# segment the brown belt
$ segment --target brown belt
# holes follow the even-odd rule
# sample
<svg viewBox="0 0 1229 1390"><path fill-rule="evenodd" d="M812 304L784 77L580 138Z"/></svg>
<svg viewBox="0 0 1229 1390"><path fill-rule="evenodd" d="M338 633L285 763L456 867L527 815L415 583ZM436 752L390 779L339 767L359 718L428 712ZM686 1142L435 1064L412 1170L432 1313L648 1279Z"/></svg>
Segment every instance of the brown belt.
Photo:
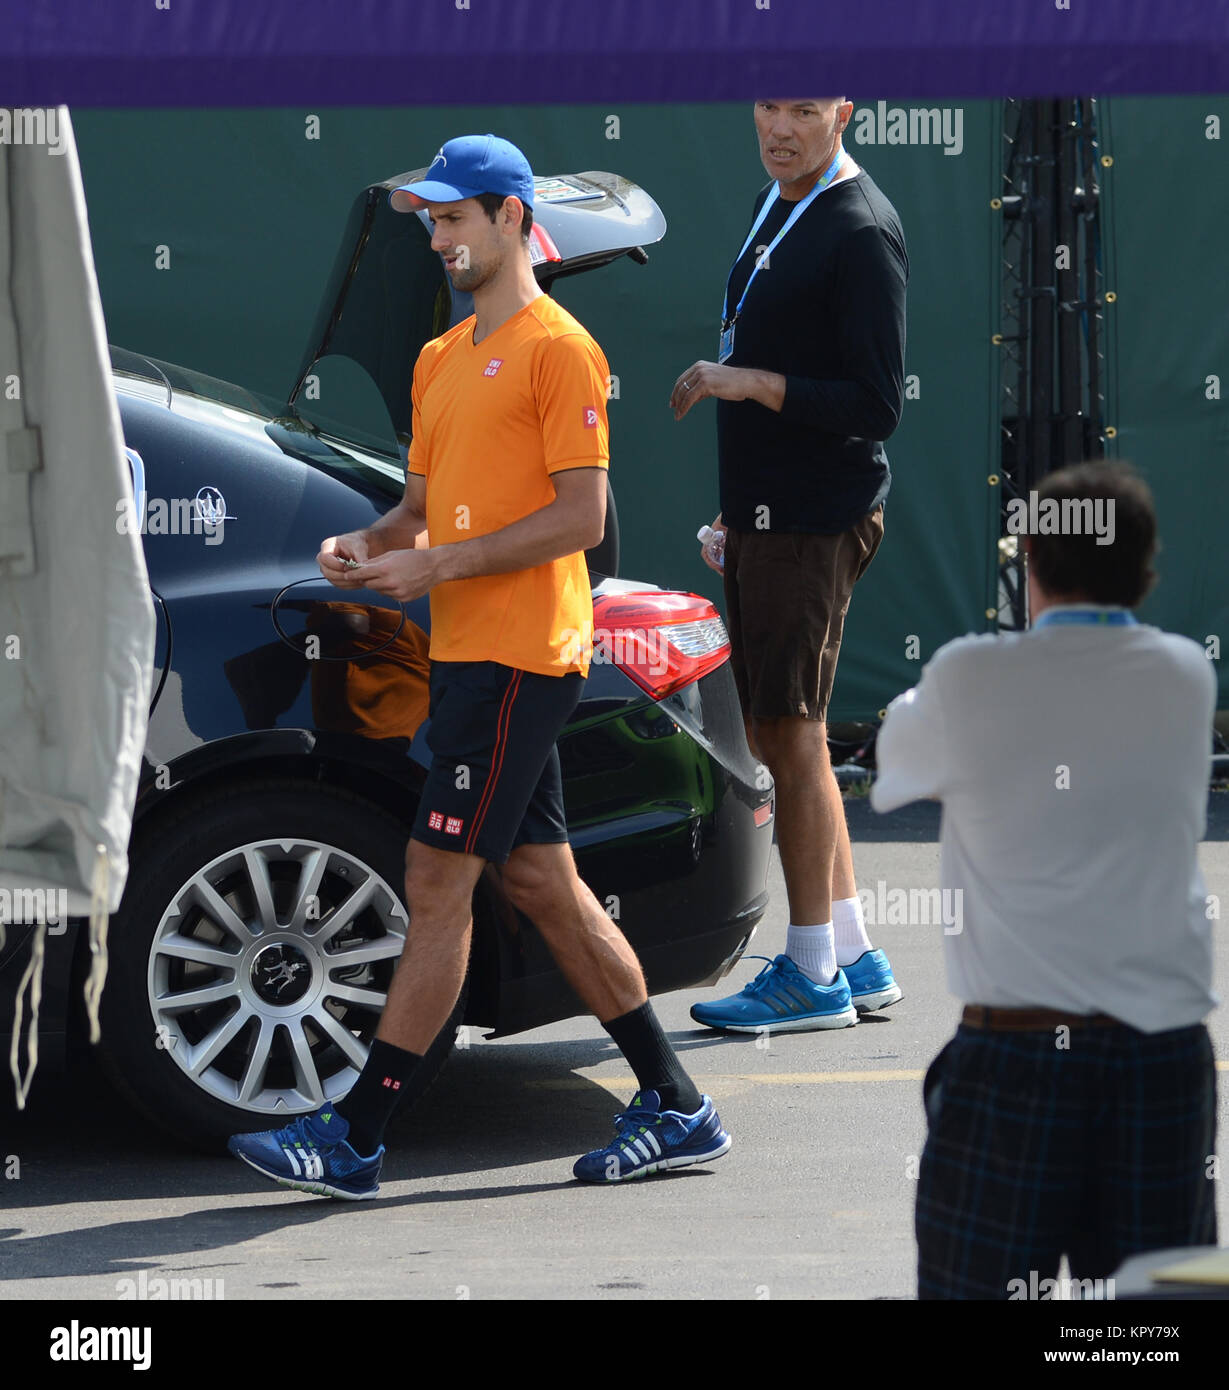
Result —
<svg viewBox="0 0 1229 1390"><path fill-rule="evenodd" d="M1086 1015L1041 1008L1006 1008L967 1004L963 1010L961 1021L965 1026L992 1031L1034 1031L1049 1030L1062 1026L1073 1028L1118 1026L1120 1021L1108 1015L1099 1013Z"/></svg>

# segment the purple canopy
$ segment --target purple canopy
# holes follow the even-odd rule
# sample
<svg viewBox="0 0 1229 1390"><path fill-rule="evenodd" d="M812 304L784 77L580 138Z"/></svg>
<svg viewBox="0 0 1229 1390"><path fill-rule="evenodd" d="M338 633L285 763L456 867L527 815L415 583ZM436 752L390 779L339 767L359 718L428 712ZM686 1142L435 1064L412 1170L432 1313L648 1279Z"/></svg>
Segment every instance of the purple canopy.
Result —
<svg viewBox="0 0 1229 1390"><path fill-rule="evenodd" d="M731 100L766 94L973 98L1118 93L1220 92L1229 88L1229 0L857 0L854 4L806 0L386 0L220 0L115 6L92 0L0 0L0 91L10 105L327 105Z"/></svg>

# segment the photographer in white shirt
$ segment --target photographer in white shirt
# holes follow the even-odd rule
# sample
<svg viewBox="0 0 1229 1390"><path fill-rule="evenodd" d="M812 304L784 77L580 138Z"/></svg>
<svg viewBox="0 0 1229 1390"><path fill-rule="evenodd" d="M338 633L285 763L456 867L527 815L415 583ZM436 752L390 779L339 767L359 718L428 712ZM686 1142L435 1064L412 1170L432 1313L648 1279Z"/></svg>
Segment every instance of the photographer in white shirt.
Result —
<svg viewBox="0 0 1229 1390"><path fill-rule="evenodd" d="M879 735L872 805L882 812L923 797L942 801L941 886L963 892L963 931L944 937L949 989L966 1003L960 1029L931 1065L924 1088L929 1130L918 1188L919 1298L1009 1298L1037 1278L1055 1277L1064 1252L1075 1278L1103 1278L1140 1250L1216 1243L1214 1186L1205 1174L1215 1147L1215 1065L1204 1019L1218 1001L1211 991L1211 922L1195 849L1204 832L1216 679L1202 646L1138 622L1132 612L1155 581L1156 520L1150 492L1130 468L1090 463L1051 474L1039 491L1040 506L1069 522L1068 534L1032 534L1027 539L1031 631L959 639L938 650L915 687L892 702ZM1097 510L1113 520L1107 536L1080 524Z"/></svg>

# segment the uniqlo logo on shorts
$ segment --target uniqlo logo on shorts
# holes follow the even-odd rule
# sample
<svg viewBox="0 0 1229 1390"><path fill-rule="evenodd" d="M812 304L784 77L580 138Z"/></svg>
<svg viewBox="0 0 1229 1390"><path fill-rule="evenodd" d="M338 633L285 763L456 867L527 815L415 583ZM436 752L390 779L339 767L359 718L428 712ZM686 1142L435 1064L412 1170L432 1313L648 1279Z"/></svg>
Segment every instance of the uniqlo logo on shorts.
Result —
<svg viewBox="0 0 1229 1390"><path fill-rule="evenodd" d="M446 834L457 835L461 834L463 822L462 818L456 817L448 817L444 828Z"/></svg>
<svg viewBox="0 0 1229 1390"><path fill-rule="evenodd" d="M598 424L599 417L596 407L584 407L584 428L595 428Z"/></svg>
<svg viewBox="0 0 1229 1390"><path fill-rule="evenodd" d="M437 830L442 829L444 824L444 818L442 814L435 811L429 812L428 824L430 829Z"/></svg>
<svg viewBox="0 0 1229 1390"><path fill-rule="evenodd" d="M496 358L491 358L488 363L483 374L489 377L495 376L500 368L503 364L504 359Z"/></svg>

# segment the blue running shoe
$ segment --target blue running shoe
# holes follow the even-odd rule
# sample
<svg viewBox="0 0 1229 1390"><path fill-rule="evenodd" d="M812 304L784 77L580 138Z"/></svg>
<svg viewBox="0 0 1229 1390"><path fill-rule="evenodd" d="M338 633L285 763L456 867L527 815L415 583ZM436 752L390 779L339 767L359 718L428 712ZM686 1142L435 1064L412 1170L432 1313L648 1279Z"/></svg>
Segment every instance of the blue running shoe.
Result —
<svg viewBox="0 0 1229 1390"><path fill-rule="evenodd" d="M280 1185L300 1191L350 1200L373 1198L379 1192L378 1178L385 1149L382 1144L373 1156L363 1159L347 1141L348 1122L327 1105L318 1112L298 1117L279 1130L232 1136L228 1141L228 1151Z"/></svg>
<svg viewBox="0 0 1229 1390"><path fill-rule="evenodd" d="M787 955L781 954L771 961L737 994L721 1000L693 1005L690 1011L692 1018L709 1027L734 1032L758 1032L764 1029L781 1032L841 1028L857 1023L857 1012L851 1001L851 989L844 972L839 969L833 985L819 986L803 973Z"/></svg>
<svg viewBox="0 0 1229 1390"><path fill-rule="evenodd" d="M729 1151L733 1140L724 1130L711 1098L703 1095L701 1107L693 1116L661 1109L660 1097L654 1090L636 1094L627 1110L615 1116L615 1138L607 1147L584 1154L574 1165L574 1177L589 1182L614 1182L649 1175L662 1170L712 1161Z"/></svg>
<svg viewBox="0 0 1229 1390"><path fill-rule="evenodd" d="M864 953L857 961L843 968L850 987L853 1006L859 1014L876 1011L887 1007L899 1001L903 996L903 992L895 980L884 950L876 949Z"/></svg>

